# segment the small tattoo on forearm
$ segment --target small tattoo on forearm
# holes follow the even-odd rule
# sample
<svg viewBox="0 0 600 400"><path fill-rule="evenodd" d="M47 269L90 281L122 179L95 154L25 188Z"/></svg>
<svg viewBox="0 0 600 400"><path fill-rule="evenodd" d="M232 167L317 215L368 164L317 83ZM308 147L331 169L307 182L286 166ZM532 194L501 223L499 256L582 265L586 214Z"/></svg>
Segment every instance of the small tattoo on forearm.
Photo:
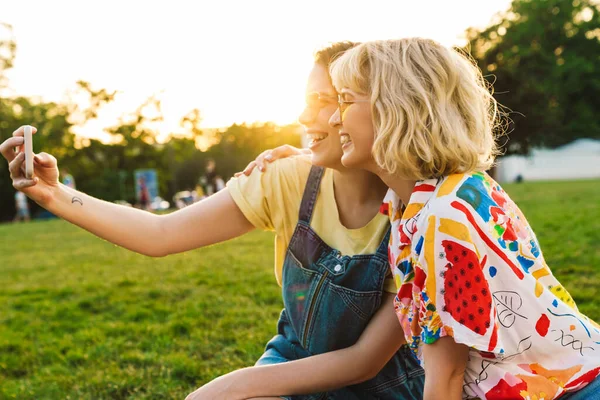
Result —
<svg viewBox="0 0 600 400"><path fill-rule="evenodd" d="M78 204L83 205L83 203L81 199L81 198L75 196L75 197L72 198L72 204L75 203L80 203Z"/></svg>

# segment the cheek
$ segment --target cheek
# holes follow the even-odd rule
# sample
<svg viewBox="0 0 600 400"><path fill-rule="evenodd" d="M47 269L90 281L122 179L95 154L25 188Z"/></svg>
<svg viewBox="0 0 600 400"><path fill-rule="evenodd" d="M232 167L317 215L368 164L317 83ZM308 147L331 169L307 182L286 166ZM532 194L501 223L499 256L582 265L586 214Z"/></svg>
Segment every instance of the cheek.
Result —
<svg viewBox="0 0 600 400"><path fill-rule="evenodd" d="M331 129L329 122L331 118L337 109L337 106L333 105L330 105L323 107L320 111L318 115L318 124L325 130L327 130L327 128ZM333 129L334 132L337 132L337 130Z"/></svg>
<svg viewBox="0 0 600 400"><path fill-rule="evenodd" d="M369 148L372 147L374 140L374 135L373 128L370 124L364 127L363 143L369 146Z"/></svg>
<svg viewBox="0 0 600 400"><path fill-rule="evenodd" d="M359 136L360 145L369 149L372 147L374 140L374 130L371 122L372 121L368 120L363 122L360 126L360 138Z"/></svg>
<svg viewBox="0 0 600 400"><path fill-rule="evenodd" d="M373 144L374 131L372 118L372 114L369 108L365 107L360 114L360 124L361 136L363 144Z"/></svg>

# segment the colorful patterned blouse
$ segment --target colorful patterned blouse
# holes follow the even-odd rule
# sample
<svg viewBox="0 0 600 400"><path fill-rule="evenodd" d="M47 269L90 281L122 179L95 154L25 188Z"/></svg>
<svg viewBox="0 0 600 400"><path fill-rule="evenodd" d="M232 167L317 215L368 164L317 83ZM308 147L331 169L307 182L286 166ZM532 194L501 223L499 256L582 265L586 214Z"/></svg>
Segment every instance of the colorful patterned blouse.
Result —
<svg viewBox="0 0 600 400"><path fill-rule="evenodd" d="M398 291L395 307L407 339L418 358L422 361L422 343L434 343L439 337L448 336L471 348L463 389L463 399L556 399L564 392L582 389L600 373L600 326L580 313L570 295L552 274L545 261L534 234L520 210L496 182L484 173L450 175L444 178L417 182L403 214L398 196L390 189L381 210L390 217L392 228L389 256Z"/></svg>

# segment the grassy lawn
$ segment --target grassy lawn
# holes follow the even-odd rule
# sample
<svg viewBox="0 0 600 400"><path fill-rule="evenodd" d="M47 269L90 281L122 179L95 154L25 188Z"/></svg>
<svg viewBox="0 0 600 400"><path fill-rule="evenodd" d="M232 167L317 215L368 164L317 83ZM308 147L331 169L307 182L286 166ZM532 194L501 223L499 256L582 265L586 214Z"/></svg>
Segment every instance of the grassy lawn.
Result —
<svg viewBox="0 0 600 400"><path fill-rule="evenodd" d="M215 377L236 368L253 364L274 332L281 305L280 292L273 275L272 233L257 232L224 244L161 259L152 259L123 250L62 221L54 221L15 225L0 225L0 398L87 399L118 399L132 397L146 399L182 399L194 388ZM596 321L600 321L600 300L595 296L600 283L600 180L569 182L527 183L504 187L522 209L536 231L548 264L578 303L580 310Z"/></svg>

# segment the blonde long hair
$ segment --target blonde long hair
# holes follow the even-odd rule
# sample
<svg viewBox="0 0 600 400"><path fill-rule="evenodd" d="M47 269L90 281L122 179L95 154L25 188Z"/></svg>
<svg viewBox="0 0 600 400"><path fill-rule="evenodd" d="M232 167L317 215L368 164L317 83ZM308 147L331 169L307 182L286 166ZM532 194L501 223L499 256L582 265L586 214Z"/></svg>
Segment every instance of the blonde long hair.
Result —
<svg viewBox="0 0 600 400"><path fill-rule="evenodd" d="M378 166L389 173L408 179L421 180L457 173L486 170L491 167L498 152L494 135L498 122L499 113L498 104L492 96L478 67L464 55L455 50L449 49L431 40L419 38L366 42L347 51L331 65L330 71L333 83L338 91L345 88L370 96L375 136L372 154Z"/></svg>

